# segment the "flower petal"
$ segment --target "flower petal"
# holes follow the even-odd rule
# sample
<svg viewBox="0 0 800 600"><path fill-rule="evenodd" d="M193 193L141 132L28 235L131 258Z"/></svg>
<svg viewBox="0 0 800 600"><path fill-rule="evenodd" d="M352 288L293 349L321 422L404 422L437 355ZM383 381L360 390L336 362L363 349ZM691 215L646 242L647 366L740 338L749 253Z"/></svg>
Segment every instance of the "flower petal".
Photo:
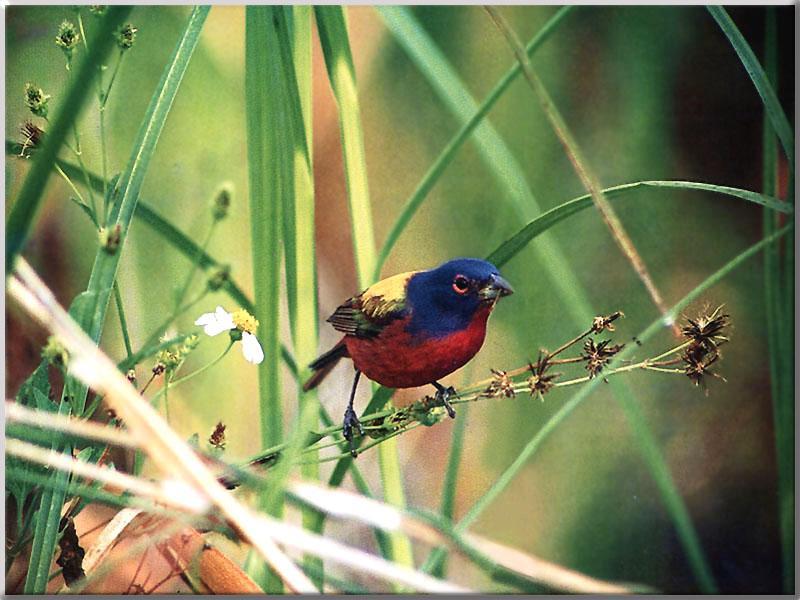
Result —
<svg viewBox="0 0 800 600"><path fill-rule="evenodd" d="M264 354L261 346L257 338L253 335L247 332L244 332L242 338L242 348L243 354L246 360L254 364L260 364L264 358Z"/></svg>
<svg viewBox="0 0 800 600"><path fill-rule="evenodd" d="M206 313L202 315L195 321L195 325L202 326L206 334L210 336L215 336L221 333L235 328L231 314L228 313L219 305L213 313Z"/></svg>

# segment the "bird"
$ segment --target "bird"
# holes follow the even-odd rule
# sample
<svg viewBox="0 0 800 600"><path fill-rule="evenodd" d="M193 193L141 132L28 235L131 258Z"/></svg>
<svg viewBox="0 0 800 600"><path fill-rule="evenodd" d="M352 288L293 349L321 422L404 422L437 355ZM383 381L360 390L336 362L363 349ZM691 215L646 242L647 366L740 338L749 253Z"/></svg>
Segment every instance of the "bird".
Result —
<svg viewBox="0 0 800 600"><path fill-rule="evenodd" d="M450 398L456 395L454 388L442 386L438 381L460 368L472 359L482 347L486 334L487 320L500 298L513 294L513 288L492 263L478 258L454 258L432 269L405 272L383 279L342 303L327 320L338 331L344 334L340 341L310 364L311 376L302 387L306 391L316 388L341 359L349 357L353 363L355 375L343 422L343 436L349 441L352 457L358 456L354 441L354 429L363 437L364 430L353 408L353 403L361 373L373 381L390 388L414 388L430 384L436 388L436 400L445 407L450 418L456 417Z"/></svg>

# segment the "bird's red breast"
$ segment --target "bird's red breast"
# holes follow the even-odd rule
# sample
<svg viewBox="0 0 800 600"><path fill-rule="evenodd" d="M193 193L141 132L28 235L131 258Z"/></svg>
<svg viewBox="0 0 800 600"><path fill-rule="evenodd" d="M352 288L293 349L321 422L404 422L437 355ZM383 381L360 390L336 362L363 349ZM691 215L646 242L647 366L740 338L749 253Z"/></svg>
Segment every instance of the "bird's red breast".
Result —
<svg viewBox="0 0 800 600"><path fill-rule="evenodd" d="M385 326L377 336L365 338L348 335L343 339L355 367L370 379L390 388L406 388L422 386L441 379L464 365L480 350L485 338L487 320L493 306L489 305L478 309L467 327L445 336L435 337L411 334L407 329L408 318L397 319Z"/></svg>

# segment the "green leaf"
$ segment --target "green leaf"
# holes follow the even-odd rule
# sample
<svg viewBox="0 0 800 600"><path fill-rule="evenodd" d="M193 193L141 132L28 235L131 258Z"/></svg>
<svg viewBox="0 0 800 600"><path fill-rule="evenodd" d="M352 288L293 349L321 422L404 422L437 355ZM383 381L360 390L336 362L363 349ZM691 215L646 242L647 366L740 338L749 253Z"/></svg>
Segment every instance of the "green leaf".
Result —
<svg viewBox="0 0 800 600"><path fill-rule="evenodd" d="M131 11L132 6L115 6L108 9L99 24L93 37L86 57L79 65L64 96L63 101L58 103L58 109L41 147L32 157L33 165L13 206L6 222L6 272L11 272L16 256L23 247L32 227L44 190L58 153L68 132L72 129L94 88L92 84L100 66L114 44L114 37L109 33L121 25Z"/></svg>
<svg viewBox="0 0 800 600"><path fill-rule="evenodd" d="M795 169L794 156L794 136L790 123L764 70L751 48L723 6L715 5L706 7L730 42L752 81L761 99L772 126L782 145L787 158L789 170L793 173Z"/></svg>

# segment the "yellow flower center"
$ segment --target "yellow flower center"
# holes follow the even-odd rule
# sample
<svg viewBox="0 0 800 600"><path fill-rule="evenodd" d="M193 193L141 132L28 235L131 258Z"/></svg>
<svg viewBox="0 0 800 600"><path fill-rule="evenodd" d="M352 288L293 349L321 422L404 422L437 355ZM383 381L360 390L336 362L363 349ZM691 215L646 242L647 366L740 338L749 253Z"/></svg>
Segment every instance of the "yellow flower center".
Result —
<svg viewBox="0 0 800 600"><path fill-rule="evenodd" d="M257 328L259 323L250 313L243 309L233 312L231 316L236 328L244 332L255 334Z"/></svg>

